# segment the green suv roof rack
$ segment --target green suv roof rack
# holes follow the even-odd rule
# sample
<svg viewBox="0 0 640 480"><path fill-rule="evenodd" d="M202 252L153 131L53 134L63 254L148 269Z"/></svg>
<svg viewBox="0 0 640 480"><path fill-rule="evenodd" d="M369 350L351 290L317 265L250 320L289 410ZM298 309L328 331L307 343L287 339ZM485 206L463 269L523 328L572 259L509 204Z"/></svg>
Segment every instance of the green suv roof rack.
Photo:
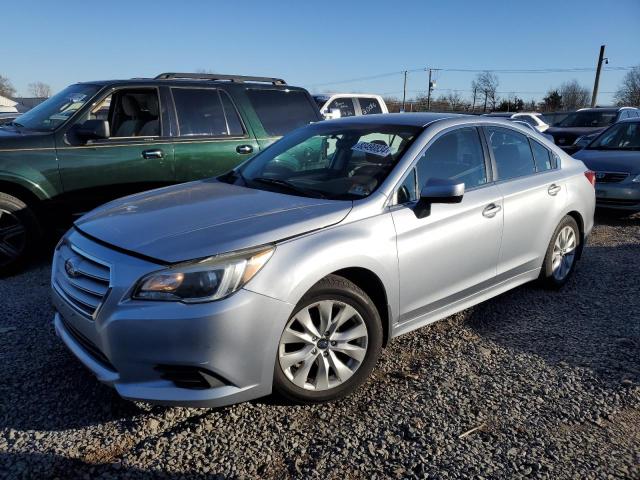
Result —
<svg viewBox="0 0 640 480"><path fill-rule="evenodd" d="M259 82L270 83L274 85L286 85L286 83L283 79L268 77L246 76L235 75L217 74L193 73L182 73L169 72L165 73L162 73L156 76L155 79L183 79L206 80L215 81L222 80L240 83L249 82Z"/></svg>

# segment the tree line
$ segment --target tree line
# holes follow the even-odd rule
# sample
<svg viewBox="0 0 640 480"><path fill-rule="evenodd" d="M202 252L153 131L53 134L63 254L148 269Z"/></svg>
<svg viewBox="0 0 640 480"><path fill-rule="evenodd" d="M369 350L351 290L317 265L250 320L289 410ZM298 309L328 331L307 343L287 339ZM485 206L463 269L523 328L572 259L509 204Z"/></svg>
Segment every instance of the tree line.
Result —
<svg viewBox="0 0 640 480"><path fill-rule="evenodd" d="M39 81L28 84L28 93L33 97L37 97L41 98L50 97L52 93L51 87L47 84ZM17 93L17 92L10 80L6 77L0 74L0 96L8 98L15 98Z"/></svg>
<svg viewBox="0 0 640 480"><path fill-rule="evenodd" d="M497 75L489 71L479 73L471 83L471 96L463 97L459 91L454 91L428 99L426 94L421 94L405 104L405 111L459 111L463 112L518 111L539 111L543 112L575 110L590 105L591 95L591 89L581 84L576 79L565 82L558 87L550 88L541 101L523 99L515 94L510 94L500 97L498 93L499 79ZM614 101L617 105L640 107L640 66L636 66L626 74L614 95ZM402 102L396 98L390 97L385 99L390 111L396 112L402 110Z"/></svg>

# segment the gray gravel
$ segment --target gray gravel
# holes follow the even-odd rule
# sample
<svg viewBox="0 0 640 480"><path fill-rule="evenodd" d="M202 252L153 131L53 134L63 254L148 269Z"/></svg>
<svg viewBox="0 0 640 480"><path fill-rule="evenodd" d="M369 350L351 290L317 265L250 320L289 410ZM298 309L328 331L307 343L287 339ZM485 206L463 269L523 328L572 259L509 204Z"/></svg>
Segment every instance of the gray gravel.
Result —
<svg viewBox="0 0 640 480"><path fill-rule="evenodd" d="M448 319L393 341L384 353L373 378L358 393L339 403L308 407L290 406L272 397L219 410L152 407L123 401L109 388L101 385L67 352L53 334L48 289L49 264L44 260L25 273L0 282L0 478L307 478L524 478L640 478L640 215L621 221L601 217L575 276L561 292L546 292L533 285L524 286Z"/></svg>

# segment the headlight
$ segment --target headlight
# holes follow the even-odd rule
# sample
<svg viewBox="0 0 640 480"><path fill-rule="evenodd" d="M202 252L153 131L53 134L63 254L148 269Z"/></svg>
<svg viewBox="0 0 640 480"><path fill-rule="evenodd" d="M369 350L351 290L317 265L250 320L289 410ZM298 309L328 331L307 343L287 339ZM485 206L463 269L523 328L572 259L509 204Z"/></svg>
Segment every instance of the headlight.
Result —
<svg viewBox="0 0 640 480"><path fill-rule="evenodd" d="M212 257L197 261L179 264L170 268L147 275L140 280L134 290L132 297L136 299L151 300L176 301L188 303L196 303L212 301L221 299L238 290L254 277L267 262L274 252L275 247L268 247Z"/></svg>
<svg viewBox="0 0 640 480"><path fill-rule="evenodd" d="M633 177L631 181L635 183L640 183L640 174L636 175L634 178Z"/></svg>

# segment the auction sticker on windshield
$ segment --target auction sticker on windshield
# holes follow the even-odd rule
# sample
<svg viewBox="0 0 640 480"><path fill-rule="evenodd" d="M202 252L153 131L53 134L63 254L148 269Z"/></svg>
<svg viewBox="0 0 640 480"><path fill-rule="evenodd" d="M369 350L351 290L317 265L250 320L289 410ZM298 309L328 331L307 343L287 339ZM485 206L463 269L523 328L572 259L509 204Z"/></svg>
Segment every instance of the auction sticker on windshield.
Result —
<svg viewBox="0 0 640 480"><path fill-rule="evenodd" d="M359 142L350 149L358 151L379 156L384 157L391 155L391 149L386 145L379 144L367 142Z"/></svg>

